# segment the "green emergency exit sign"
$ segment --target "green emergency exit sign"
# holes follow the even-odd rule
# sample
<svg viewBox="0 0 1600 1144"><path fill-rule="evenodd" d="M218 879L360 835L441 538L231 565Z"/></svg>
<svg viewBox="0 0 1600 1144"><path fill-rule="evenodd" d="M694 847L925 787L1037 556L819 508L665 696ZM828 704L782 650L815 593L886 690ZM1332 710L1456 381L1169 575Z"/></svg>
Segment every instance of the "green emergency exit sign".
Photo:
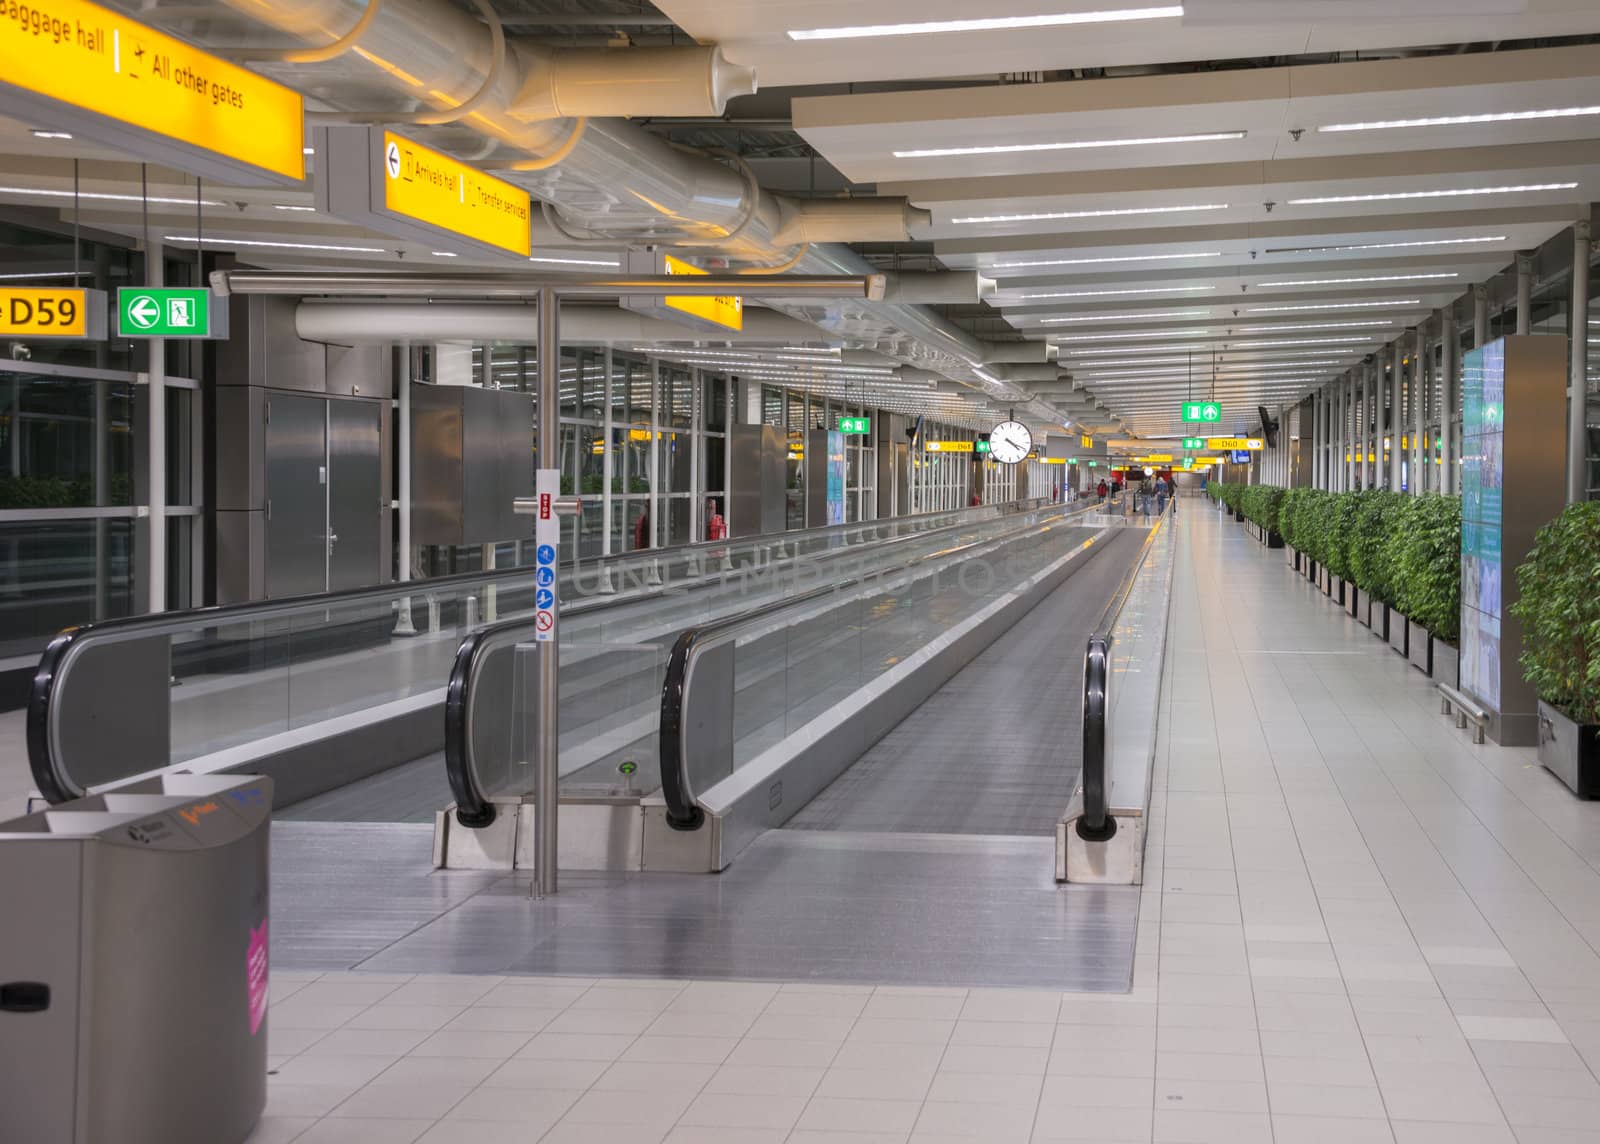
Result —
<svg viewBox="0 0 1600 1144"><path fill-rule="evenodd" d="M1182 448L1186 450L1201 450L1206 448L1206 442L1204 438L1194 437L1185 437L1182 442Z"/></svg>
<svg viewBox="0 0 1600 1144"><path fill-rule="evenodd" d="M980 438L975 443L975 452L981 454L986 454L990 452L990 441L986 438Z"/></svg>
<svg viewBox="0 0 1600 1144"><path fill-rule="evenodd" d="M124 287L118 289L117 336L124 338L188 338L201 339L227 335L225 330L214 329L211 292L207 289Z"/></svg>
<svg viewBox="0 0 1600 1144"><path fill-rule="evenodd" d="M870 433L870 419L866 417L839 417L838 431L845 434L866 435Z"/></svg>
<svg viewBox="0 0 1600 1144"><path fill-rule="evenodd" d="M1213 424L1220 423L1222 414L1220 403L1211 401L1184 401L1182 405L1182 422L1197 422Z"/></svg>

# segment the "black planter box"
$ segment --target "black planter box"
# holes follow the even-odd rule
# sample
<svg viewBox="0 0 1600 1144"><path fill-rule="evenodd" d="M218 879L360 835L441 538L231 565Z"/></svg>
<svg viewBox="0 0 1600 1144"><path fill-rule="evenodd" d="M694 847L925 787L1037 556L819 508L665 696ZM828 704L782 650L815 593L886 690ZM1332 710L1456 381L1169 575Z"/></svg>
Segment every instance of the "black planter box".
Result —
<svg viewBox="0 0 1600 1144"><path fill-rule="evenodd" d="M1356 618L1360 613L1360 602L1361 593L1352 581L1343 581L1343 592L1342 601L1348 614Z"/></svg>
<svg viewBox="0 0 1600 1144"><path fill-rule="evenodd" d="M1392 613L1388 605L1376 599L1369 594L1368 599L1369 624L1375 636L1381 639L1392 641L1392 631L1390 619Z"/></svg>
<svg viewBox="0 0 1600 1144"><path fill-rule="evenodd" d="M1404 621L1408 635L1408 658L1413 666L1428 675L1433 675L1432 637L1423 626L1407 618Z"/></svg>
<svg viewBox="0 0 1600 1144"><path fill-rule="evenodd" d="M1302 562L1302 568L1308 580L1314 583L1318 582L1319 572L1318 564L1307 556Z"/></svg>
<svg viewBox="0 0 1600 1144"><path fill-rule="evenodd" d="M1300 569L1301 559L1301 554L1291 545L1285 544L1283 545L1285 553L1286 561L1288 566L1297 571Z"/></svg>
<svg viewBox="0 0 1600 1144"><path fill-rule="evenodd" d="M1442 640L1430 636L1430 665L1429 674L1435 680L1457 688L1460 684L1459 661L1459 648Z"/></svg>
<svg viewBox="0 0 1600 1144"><path fill-rule="evenodd" d="M1243 523L1245 519L1242 511L1234 511L1234 517L1235 521Z"/></svg>
<svg viewBox="0 0 1600 1144"><path fill-rule="evenodd" d="M1373 627L1373 609L1376 603L1370 593L1367 593L1364 600L1359 603L1356 613L1356 618L1361 624L1370 628Z"/></svg>
<svg viewBox="0 0 1600 1144"><path fill-rule="evenodd" d="M1316 570L1316 582L1318 587L1327 595L1332 596L1331 578L1325 566L1318 566Z"/></svg>
<svg viewBox="0 0 1600 1144"><path fill-rule="evenodd" d="M1559 711L1541 700L1538 704L1539 720L1539 736L1538 755L1540 763L1558 777L1582 799L1600 798L1600 725L1575 723Z"/></svg>
<svg viewBox="0 0 1600 1144"><path fill-rule="evenodd" d="M1280 549L1284 547L1285 543L1281 535L1275 531L1267 530L1265 533L1265 540L1266 546L1270 549Z"/></svg>
<svg viewBox="0 0 1600 1144"><path fill-rule="evenodd" d="M1335 576L1328 572L1329 582L1329 596L1336 604L1342 607L1346 606L1346 595L1348 584L1344 579Z"/></svg>

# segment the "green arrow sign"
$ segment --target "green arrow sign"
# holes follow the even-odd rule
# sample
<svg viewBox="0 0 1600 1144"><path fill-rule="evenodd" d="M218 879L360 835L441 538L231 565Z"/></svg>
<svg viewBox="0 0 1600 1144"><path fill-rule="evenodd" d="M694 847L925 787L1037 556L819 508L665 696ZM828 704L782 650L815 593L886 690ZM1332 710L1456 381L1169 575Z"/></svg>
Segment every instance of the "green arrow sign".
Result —
<svg viewBox="0 0 1600 1144"><path fill-rule="evenodd" d="M117 336L124 338L158 337L200 339L226 336L226 330L214 329L211 292L206 289L122 287L118 290Z"/></svg>
<svg viewBox="0 0 1600 1144"><path fill-rule="evenodd" d="M1200 450L1206 448L1206 444L1205 439L1196 437L1187 437L1183 439L1182 448L1186 450Z"/></svg>
<svg viewBox="0 0 1600 1144"><path fill-rule="evenodd" d="M1219 402L1203 401L1187 401L1182 403L1182 414L1181 418L1184 422L1221 423L1221 406Z"/></svg>
<svg viewBox="0 0 1600 1144"><path fill-rule="evenodd" d="M839 417L838 428L840 432L846 434L865 435L870 433L870 419L866 417Z"/></svg>

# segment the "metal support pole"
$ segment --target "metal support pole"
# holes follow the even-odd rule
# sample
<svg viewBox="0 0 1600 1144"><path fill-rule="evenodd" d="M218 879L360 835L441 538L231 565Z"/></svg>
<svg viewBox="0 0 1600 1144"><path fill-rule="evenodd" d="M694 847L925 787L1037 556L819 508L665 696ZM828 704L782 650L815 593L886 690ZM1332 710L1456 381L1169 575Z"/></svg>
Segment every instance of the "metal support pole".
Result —
<svg viewBox="0 0 1600 1144"><path fill-rule="evenodd" d="M1321 488L1321 472L1323 460L1322 443L1323 421L1323 392L1319 390L1313 393L1313 429L1311 441L1312 455L1312 488Z"/></svg>
<svg viewBox="0 0 1600 1144"><path fill-rule="evenodd" d="M1442 494L1456 493L1456 468L1453 457L1455 446L1453 420L1456 407L1455 382L1457 369L1456 362L1459 339L1453 310L1446 309L1441 315L1441 361L1439 425L1440 457L1440 470L1439 489Z"/></svg>
<svg viewBox="0 0 1600 1144"><path fill-rule="evenodd" d="M398 379L398 427L395 446L398 460L398 580L403 583L411 580L411 470L412 464L411 393L413 357L408 349L399 354ZM412 611L412 600L408 595L400 598L395 635L416 635Z"/></svg>
<svg viewBox="0 0 1600 1144"><path fill-rule="evenodd" d="M1523 335L1531 333L1531 298L1534 268L1534 256L1530 253L1519 253L1516 258L1516 290L1516 334Z"/></svg>
<svg viewBox="0 0 1600 1144"><path fill-rule="evenodd" d="M537 643L537 733L535 767L536 883L539 896L555 895L558 887L559 729L559 639ZM555 289L546 286L538 292L538 312L536 438L537 464L542 468L557 467L559 452L559 303Z"/></svg>
<svg viewBox="0 0 1600 1144"><path fill-rule="evenodd" d="M1359 379L1356 404L1357 422L1357 451L1359 455L1359 464L1357 488L1368 488L1368 471L1370 408L1370 394L1373 388L1372 375L1373 367L1371 362L1366 362L1361 368Z"/></svg>
<svg viewBox="0 0 1600 1144"><path fill-rule="evenodd" d="M1481 284L1473 287L1474 321L1474 349L1483 347L1489 339L1488 285Z"/></svg>
<svg viewBox="0 0 1600 1144"><path fill-rule="evenodd" d="M1588 499L1587 368L1588 346L1589 272L1591 245L1591 225L1587 219L1576 223L1574 229L1574 257L1571 290L1571 309L1570 367L1567 458L1568 462L1567 500L1571 504Z"/></svg>
<svg viewBox="0 0 1600 1144"><path fill-rule="evenodd" d="M1404 401L1403 374L1405 353L1403 338L1395 341L1391 347L1391 369L1389 410L1387 423L1390 448L1388 487L1391 492L1399 492L1402 485L1403 455L1402 442L1404 430Z"/></svg>
<svg viewBox="0 0 1600 1144"><path fill-rule="evenodd" d="M1414 333L1413 366L1411 376L1412 437L1410 487L1412 495L1419 496L1427 491L1428 459L1425 446L1426 412L1428 388L1427 347L1424 326L1420 322Z"/></svg>
<svg viewBox="0 0 1600 1144"><path fill-rule="evenodd" d="M166 486L166 461L165 338L152 338L148 340L147 448L149 516L147 522L146 601L148 613L165 611L167 593ZM146 243L146 285L154 287L164 286L164 246L159 240Z"/></svg>

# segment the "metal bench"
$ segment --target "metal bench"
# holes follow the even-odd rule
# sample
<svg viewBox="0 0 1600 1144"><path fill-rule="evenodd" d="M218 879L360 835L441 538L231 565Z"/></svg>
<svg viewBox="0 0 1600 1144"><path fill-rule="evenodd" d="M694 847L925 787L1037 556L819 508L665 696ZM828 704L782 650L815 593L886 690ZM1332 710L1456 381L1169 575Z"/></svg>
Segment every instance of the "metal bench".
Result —
<svg viewBox="0 0 1600 1144"><path fill-rule="evenodd" d="M1470 721L1474 726L1473 742L1480 745L1485 742L1489 713L1475 701L1455 688L1441 682L1437 684L1441 699L1441 714L1451 715L1454 708L1457 728L1465 729Z"/></svg>

